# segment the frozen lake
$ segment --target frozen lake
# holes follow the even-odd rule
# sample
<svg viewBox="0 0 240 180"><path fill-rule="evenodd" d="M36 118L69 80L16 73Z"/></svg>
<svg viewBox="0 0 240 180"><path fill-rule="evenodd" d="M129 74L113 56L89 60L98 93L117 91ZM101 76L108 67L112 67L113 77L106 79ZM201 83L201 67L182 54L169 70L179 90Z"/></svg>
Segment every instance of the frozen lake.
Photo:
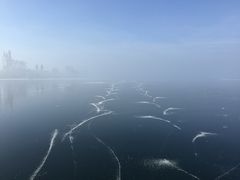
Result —
<svg viewBox="0 0 240 180"><path fill-rule="evenodd" d="M88 180L177 180L181 179L188 180L200 179L205 180L236 180L240 178L240 82L224 80L215 82L194 84L162 82L155 83L105 82L85 82L78 80L22 80L0 81L0 180L75 180L79 179Z"/></svg>

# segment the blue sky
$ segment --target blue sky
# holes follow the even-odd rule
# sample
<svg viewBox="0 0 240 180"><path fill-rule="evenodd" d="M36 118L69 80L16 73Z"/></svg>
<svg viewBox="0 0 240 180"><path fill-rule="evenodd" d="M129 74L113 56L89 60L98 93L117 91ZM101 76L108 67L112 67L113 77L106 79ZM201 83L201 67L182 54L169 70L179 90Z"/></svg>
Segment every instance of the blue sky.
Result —
<svg viewBox="0 0 240 180"><path fill-rule="evenodd" d="M38 1L36 0L0 0L0 53L6 50L11 49L16 58L27 61L29 66L33 66L37 63L42 63L49 67L60 67L70 64L83 69L101 74L111 73L128 69L129 74L136 64L138 64L139 73L146 67L152 68L167 73L168 71L177 72L179 67L185 69L189 69L195 66L210 73L212 67L218 64L218 72L222 71L224 67L228 67L226 76L236 76L234 69L239 61L240 53L240 25L239 21L240 17L240 1L234 0L204 0L200 1L184 0L123 0L119 1L109 0L70 0L66 1L54 0L49 1L45 0ZM105 69L106 66L111 67L111 71ZM171 68L166 70L166 66Z"/></svg>

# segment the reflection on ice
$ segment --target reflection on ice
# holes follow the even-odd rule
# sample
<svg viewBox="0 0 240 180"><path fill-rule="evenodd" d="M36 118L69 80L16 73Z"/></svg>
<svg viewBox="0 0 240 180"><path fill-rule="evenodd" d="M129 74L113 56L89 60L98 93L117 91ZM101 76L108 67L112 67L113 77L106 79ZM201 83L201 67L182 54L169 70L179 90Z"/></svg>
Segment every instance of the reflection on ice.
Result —
<svg viewBox="0 0 240 180"><path fill-rule="evenodd" d="M86 84L91 84L96 85L101 84L99 85L104 84L108 84L106 82L100 81L88 81L90 82L86 82Z"/></svg>
<svg viewBox="0 0 240 180"><path fill-rule="evenodd" d="M146 160L144 161L144 165L152 168L175 168L177 165L178 164L174 161L169 160L165 159L154 159L152 160Z"/></svg>
<svg viewBox="0 0 240 180"><path fill-rule="evenodd" d="M144 161L144 165L151 168L161 169L168 168L174 169L178 171L182 172L187 175L193 177L195 179L200 180L200 178L198 178L198 177L183 169L178 166L176 162L171 160L165 159L155 159L151 160L146 160Z"/></svg>

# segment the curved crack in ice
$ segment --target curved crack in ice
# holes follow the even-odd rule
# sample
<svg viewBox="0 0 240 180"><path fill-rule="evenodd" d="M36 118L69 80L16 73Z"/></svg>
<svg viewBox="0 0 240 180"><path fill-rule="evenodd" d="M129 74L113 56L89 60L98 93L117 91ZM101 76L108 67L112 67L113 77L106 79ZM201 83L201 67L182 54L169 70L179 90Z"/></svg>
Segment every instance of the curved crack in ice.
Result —
<svg viewBox="0 0 240 180"><path fill-rule="evenodd" d="M94 97L101 98L103 100L107 99L103 96L99 95L98 95Z"/></svg>
<svg viewBox="0 0 240 180"><path fill-rule="evenodd" d="M158 99L166 99L168 97L154 97L153 99L153 103L154 101L156 103Z"/></svg>
<svg viewBox="0 0 240 180"><path fill-rule="evenodd" d="M235 170L240 167L240 163L238 164L229 170L225 172L221 175L215 178L215 180L219 180L223 178L228 175Z"/></svg>
<svg viewBox="0 0 240 180"><path fill-rule="evenodd" d="M66 133L64 134L63 139L63 140L68 136L72 135L72 134L75 130L79 128L89 121L93 120L100 117L109 115L113 113L113 111L108 111L110 112L106 112L95 116L89 118L85 120L84 120L71 129Z"/></svg>
<svg viewBox="0 0 240 180"><path fill-rule="evenodd" d="M215 133L205 132L201 132L195 136L192 140L192 143L195 143L197 139L202 138L204 138L210 136L215 136L219 134Z"/></svg>
<svg viewBox="0 0 240 180"><path fill-rule="evenodd" d="M89 103L96 108L96 112L99 113L101 111L101 107L96 103Z"/></svg>
<svg viewBox="0 0 240 180"><path fill-rule="evenodd" d="M50 154L52 149L54 145L55 140L58 134L58 130L56 129L55 129L52 135L50 142L49 148L47 152L42 161L38 167L33 173L30 178L30 180L34 180L41 170L45 163L48 158L49 154Z"/></svg>
<svg viewBox="0 0 240 180"><path fill-rule="evenodd" d="M169 108L168 108L163 111L163 115L169 115L173 113L172 111L181 110L184 108L177 108L171 107Z"/></svg>
<svg viewBox="0 0 240 180"><path fill-rule="evenodd" d="M121 164L119 159L113 149L104 142L99 138L97 136L93 135L97 141L107 148L109 152L113 157L114 159L117 163L118 167L116 176L116 180L121 180Z"/></svg>
<svg viewBox="0 0 240 180"><path fill-rule="evenodd" d="M148 115L146 116L135 116L136 118L147 119L152 119L161 121L169 124L173 127L179 130L181 130L181 128L175 124L174 124L170 121L159 117Z"/></svg>
<svg viewBox="0 0 240 180"><path fill-rule="evenodd" d="M145 101L140 101L135 103L140 104L147 104L157 106L155 107L160 108L162 107L158 104L153 102Z"/></svg>

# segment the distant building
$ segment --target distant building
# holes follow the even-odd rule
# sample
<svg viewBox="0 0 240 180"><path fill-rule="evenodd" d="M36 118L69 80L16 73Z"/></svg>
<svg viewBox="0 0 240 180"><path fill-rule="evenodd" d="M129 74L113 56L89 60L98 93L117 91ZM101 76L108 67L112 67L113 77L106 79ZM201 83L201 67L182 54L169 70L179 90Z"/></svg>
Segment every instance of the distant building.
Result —
<svg viewBox="0 0 240 180"><path fill-rule="evenodd" d="M26 68L26 63L24 61L14 60L12 57L11 51L9 51L4 53L3 54L3 61L2 59L3 66L3 70L7 71L18 70L25 70Z"/></svg>
<svg viewBox="0 0 240 180"><path fill-rule="evenodd" d="M40 69L43 73L44 70L44 68L43 64L41 64Z"/></svg>
<svg viewBox="0 0 240 180"><path fill-rule="evenodd" d="M35 68L36 71L40 70L39 69L38 65L36 65Z"/></svg>

